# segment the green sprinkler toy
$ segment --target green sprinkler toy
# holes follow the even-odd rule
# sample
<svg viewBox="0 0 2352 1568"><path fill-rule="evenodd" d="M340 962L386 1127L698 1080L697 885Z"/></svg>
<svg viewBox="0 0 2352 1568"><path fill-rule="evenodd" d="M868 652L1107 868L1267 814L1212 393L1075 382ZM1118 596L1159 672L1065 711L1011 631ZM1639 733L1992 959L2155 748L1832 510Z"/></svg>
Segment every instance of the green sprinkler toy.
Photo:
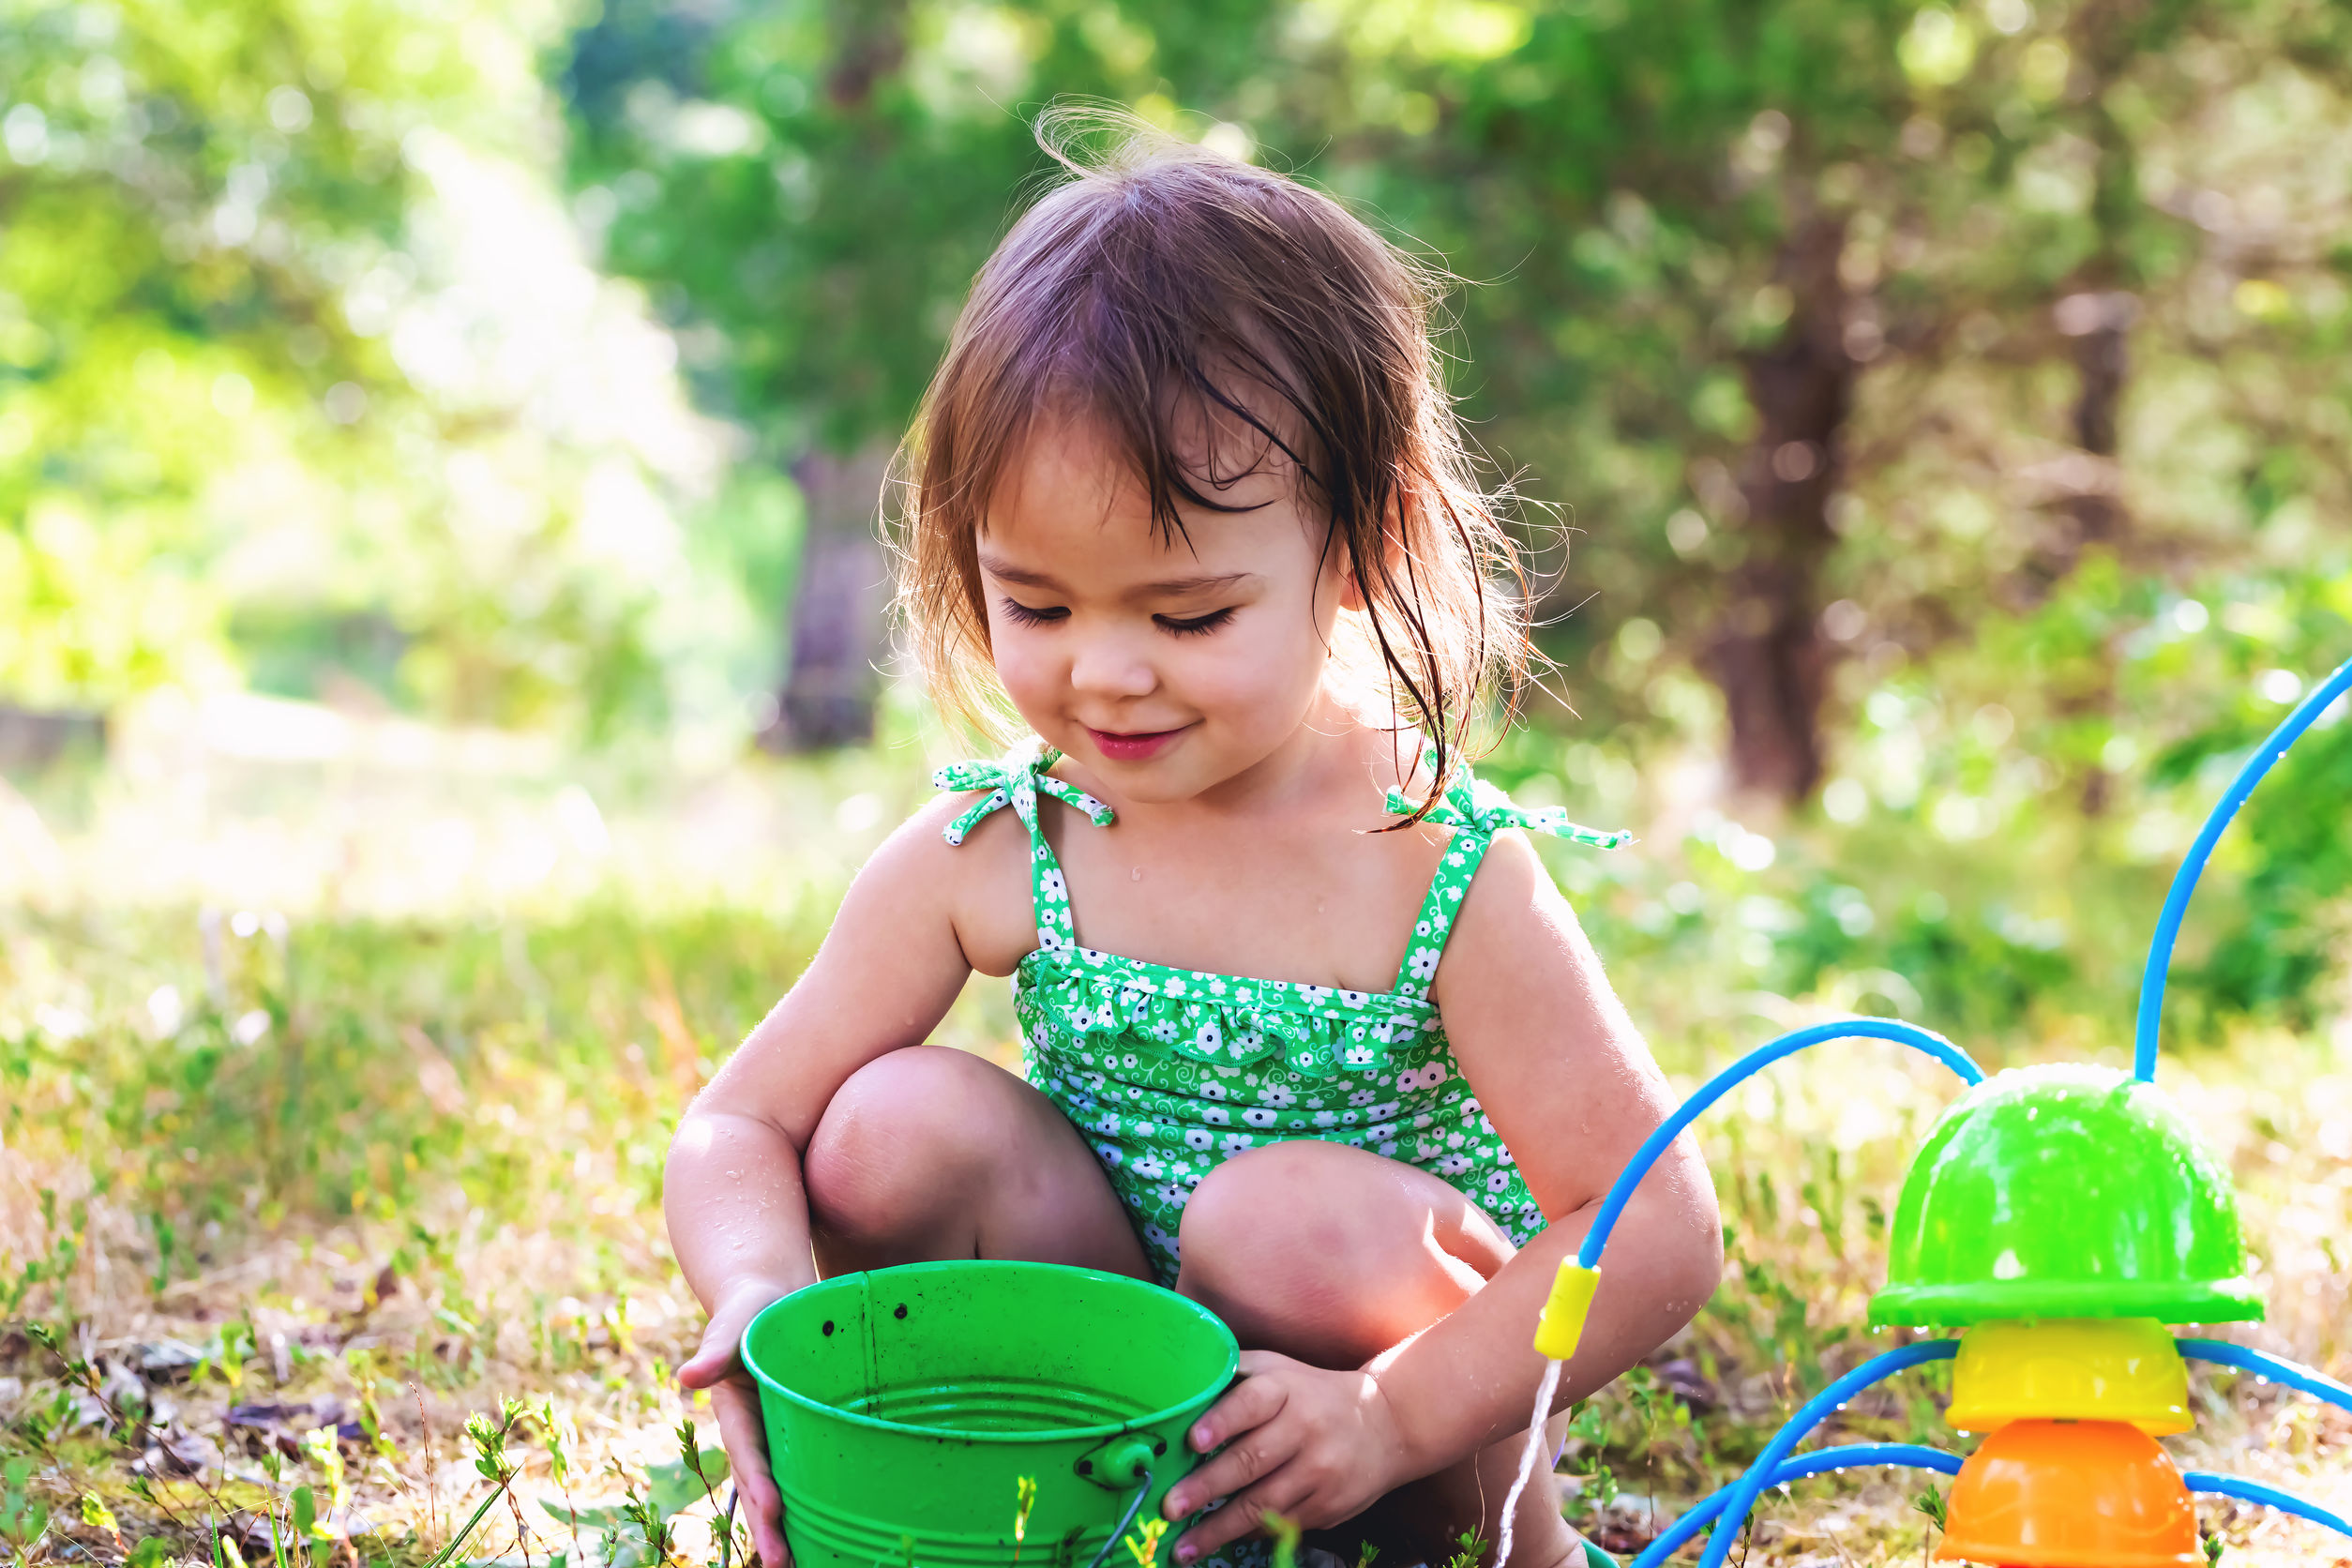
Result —
<svg viewBox="0 0 2352 1568"><path fill-rule="evenodd" d="M1517 1486L1532 1473L1560 1363L1571 1356L1604 1276L1600 1265L1611 1230L1635 1187L1673 1138L1732 1087L1771 1063L1829 1038L1874 1037L1907 1045L1943 1062L1969 1086L1932 1130L1907 1174L1892 1227L1888 1282L1870 1303L1872 1326L1960 1330L1959 1337L1922 1339L1870 1360L1802 1407L1738 1482L1702 1501L1635 1558L1633 1568L1656 1568L1711 1525L1699 1568L1721 1568L1753 1505L1768 1487L1825 1471L1874 1465L1907 1466L1955 1475L1938 1558L2002 1568L2205 1568L2191 1493L2211 1493L2266 1504L2352 1536L2352 1519L2253 1481L2179 1470L2154 1439L2190 1429L2186 1361L2236 1366L2352 1411L2352 1389L2307 1369L2224 1342L2176 1337L2163 1325L2260 1319L2264 1303L2245 1276L2237 1205L2228 1179L2153 1081L2164 989L2179 922L2215 842L2257 783L2320 714L2352 689L2349 662L2302 701L2245 764L2206 822L2175 879L2152 939L2138 1007L2134 1073L2080 1065L2030 1066L1986 1078L1963 1050L1936 1034L1890 1019L1849 1019L1802 1030L1764 1046L1703 1086L1644 1144L1612 1188L1575 1259L1562 1263L1534 1342L1550 1362ZM1986 1438L1968 1460L1910 1444L1857 1444L1797 1453L1809 1433L1862 1390L1914 1366L1955 1361L1950 1424Z"/></svg>

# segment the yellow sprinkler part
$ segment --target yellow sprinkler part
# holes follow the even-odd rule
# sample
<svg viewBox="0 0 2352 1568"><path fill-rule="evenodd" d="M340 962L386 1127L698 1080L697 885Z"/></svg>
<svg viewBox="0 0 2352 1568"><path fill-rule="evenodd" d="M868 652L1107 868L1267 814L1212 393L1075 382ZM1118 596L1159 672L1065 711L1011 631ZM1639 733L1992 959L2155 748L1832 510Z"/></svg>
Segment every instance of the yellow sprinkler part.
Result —
<svg viewBox="0 0 2352 1568"><path fill-rule="evenodd" d="M2098 1420L2128 1424L2153 1437L2190 1430L2186 1367L2171 1334L2153 1319L2111 1319L2037 1321L1993 1320L1969 1327L1961 1339L1948 1419L1958 1431L1990 1432L2019 1420Z"/></svg>
<svg viewBox="0 0 2352 1568"><path fill-rule="evenodd" d="M1551 1360L1564 1362L1576 1353L1600 1278L1599 1269L1583 1267L1572 1257L1561 1261L1548 1297L1541 1313L1534 1338L1534 1349Z"/></svg>

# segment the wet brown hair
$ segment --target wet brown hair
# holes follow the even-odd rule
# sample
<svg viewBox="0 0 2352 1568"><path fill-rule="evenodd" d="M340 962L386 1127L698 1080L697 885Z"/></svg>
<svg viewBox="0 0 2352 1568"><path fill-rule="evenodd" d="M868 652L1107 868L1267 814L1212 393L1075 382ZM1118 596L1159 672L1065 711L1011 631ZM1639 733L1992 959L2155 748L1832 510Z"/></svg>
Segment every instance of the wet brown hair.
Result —
<svg viewBox="0 0 2352 1568"><path fill-rule="evenodd" d="M1491 695L1507 714L1530 664L1521 560L1470 460L1429 333L1447 279L1390 245L1334 200L1296 180L1176 139L1120 112L1055 106L1036 121L1037 141L1068 173L1019 219L980 271L899 458L894 487L900 604L927 683L943 711L1001 736L1008 710L993 674L976 540L999 478L1040 415L1097 418L1148 491L1154 527L1168 543L1184 536L1177 504L1233 513L1217 492L1278 451L1354 573L1365 609L1349 622L1378 655L1397 726L1416 726L1435 747L1439 788L1448 781ZM1239 470L1218 463L1218 430L1246 434L1257 447ZM1187 460L1183 438L1205 430L1211 449Z"/></svg>

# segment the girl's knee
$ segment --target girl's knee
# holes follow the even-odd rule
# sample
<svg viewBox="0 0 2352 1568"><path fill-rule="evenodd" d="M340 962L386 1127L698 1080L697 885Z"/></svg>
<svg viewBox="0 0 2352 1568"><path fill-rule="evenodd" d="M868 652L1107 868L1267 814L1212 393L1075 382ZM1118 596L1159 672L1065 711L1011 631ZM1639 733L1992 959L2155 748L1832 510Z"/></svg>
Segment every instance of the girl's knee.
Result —
<svg viewBox="0 0 2352 1568"><path fill-rule="evenodd" d="M1493 1247L1463 1244L1472 1225L1459 1213L1467 1200L1435 1178L1358 1148L1299 1139L1247 1151L1208 1173L1187 1204L1180 1230L1180 1290L1220 1313L1245 1343L1328 1365L1354 1365L1458 1306L1511 1253L1498 1232Z"/></svg>
<svg viewBox="0 0 2352 1568"><path fill-rule="evenodd" d="M1220 1313L1247 1341L1287 1350L1298 1326L1349 1315L1378 1263L1364 1255L1364 1216L1349 1212L1347 1172L1333 1168L1350 1149L1302 1139L1250 1150L1218 1166L1204 1178L1185 1206L1180 1229L1181 1290Z"/></svg>
<svg viewBox="0 0 2352 1568"><path fill-rule="evenodd" d="M997 1106L1005 1074L988 1063L952 1048L924 1046L892 1051L853 1073L832 1096L803 1156L804 1183L814 1226L832 1235L864 1240L883 1239L923 1228L948 1196L970 1191L970 1183L987 1168L988 1150L1003 1146Z"/></svg>

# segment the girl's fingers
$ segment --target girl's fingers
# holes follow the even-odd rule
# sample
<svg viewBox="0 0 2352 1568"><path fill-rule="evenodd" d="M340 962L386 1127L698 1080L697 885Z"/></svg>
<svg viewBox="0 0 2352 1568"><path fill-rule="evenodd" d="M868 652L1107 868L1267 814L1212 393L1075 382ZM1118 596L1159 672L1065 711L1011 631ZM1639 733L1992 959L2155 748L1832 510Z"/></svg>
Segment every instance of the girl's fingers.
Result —
<svg viewBox="0 0 2352 1568"><path fill-rule="evenodd" d="M679 1366L676 1376L681 1386L688 1390L709 1388L726 1379L737 1369L737 1338L720 1332L724 1326L715 1320L708 1328L696 1352Z"/></svg>
<svg viewBox="0 0 2352 1568"><path fill-rule="evenodd" d="M1285 1471L1279 1470L1228 1502L1177 1540L1173 1558L1178 1564L1187 1564L1225 1545L1259 1530L1270 1512L1294 1518L1305 1488L1289 1481Z"/></svg>
<svg viewBox="0 0 2352 1568"><path fill-rule="evenodd" d="M711 1398L731 1469L756 1549L766 1568L790 1568L791 1560L780 1527L781 1497L772 1475L756 1394L732 1379L712 1387Z"/></svg>
<svg viewBox="0 0 2352 1568"><path fill-rule="evenodd" d="M688 1389L708 1388L739 1371L738 1350L746 1329L761 1309L782 1292L754 1289L738 1290L722 1299L712 1312L696 1352L678 1368L677 1378L682 1386Z"/></svg>
<svg viewBox="0 0 2352 1568"><path fill-rule="evenodd" d="M1194 1425L1186 1436L1195 1451L1206 1455L1242 1431L1264 1424L1279 1410L1288 1395L1279 1379L1262 1375L1279 1368L1299 1364L1270 1352L1245 1351L1239 1358L1240 1380Z"/></svg>
<svg viewBox="0 0 2352 1568"><path fill-rule="evenodd" d="M1274 1470L1289 1454L1272 1425L1287 1402L1287 1393L1277 1381L1251 1380L1231 1392L1197 1423L1186 1439L1203 1453L1225 1443L1224 1451L1179 1482L1164 1499L1163 1514L1170 1519L1184 1517L1215 1498L1234 1493Z"/></svg>

